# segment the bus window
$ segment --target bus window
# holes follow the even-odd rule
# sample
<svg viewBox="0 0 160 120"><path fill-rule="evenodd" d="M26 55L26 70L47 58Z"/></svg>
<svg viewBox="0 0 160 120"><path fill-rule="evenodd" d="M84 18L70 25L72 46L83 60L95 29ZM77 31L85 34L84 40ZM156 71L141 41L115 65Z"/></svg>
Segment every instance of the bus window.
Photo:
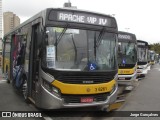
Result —
<svg viewBox="0 0 160 120"><path fill-rule="evenodd" d="M100 32L96 31L84 30L74 29L70 29L68 28L63 35L60 40L57 40L61 34L64 29L62 28L52 27L48 27L47 30L47 47L52 46L52 48L51 49L55 52L49 53L47 52L45 56L46 60L46 67L50 68L59 69L71 69L84 70L88 70L88 64L95 64L95 70L110 70L115 69L115 55L114 51L115 47L115 39L116 41L114 34L110 33L106 33L104 34L102 39L96 43L95 41L96 41ZM51 57L46 57L49 55L48 54L56 54ZM97 37L95 39L95 33ZM101 44L96 44L99 42ZM53 64L51 62L52 60Z"/></svg>
<svg viewBox="0 0 160 120"><path fill-rule="evenodd" d="M135 43L125 42L119 42L118 45L118 50L119 48L118 52L118 56L119 62L118 60L119 64L135 64L137 62L136 55L136 48Z"/></svg>

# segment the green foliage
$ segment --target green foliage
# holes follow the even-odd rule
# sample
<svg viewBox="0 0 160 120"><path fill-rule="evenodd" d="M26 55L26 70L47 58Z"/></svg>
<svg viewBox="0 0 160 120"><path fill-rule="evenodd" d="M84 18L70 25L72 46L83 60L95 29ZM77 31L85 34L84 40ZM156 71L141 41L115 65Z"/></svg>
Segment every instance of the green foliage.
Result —
<svg viewBox="0 0 160 120"><path fill-rule="evenodd" d="M160 54L160 43L153 43L155 44L150 44L149 47L150 50L154 50L156 53Z"/></svg>

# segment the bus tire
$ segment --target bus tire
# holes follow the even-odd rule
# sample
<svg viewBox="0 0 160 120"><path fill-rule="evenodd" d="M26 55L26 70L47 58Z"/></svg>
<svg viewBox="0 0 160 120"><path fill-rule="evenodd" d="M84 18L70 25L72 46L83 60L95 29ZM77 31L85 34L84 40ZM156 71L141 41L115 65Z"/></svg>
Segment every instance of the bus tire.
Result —
<svg viewBox="0 0 160 120"><path fill-rule="evenodd" d="M6 66L5 78L7 81L7 83L11 83L10 82L8 74L8 66Z"/></svg>
<svg viewBox="0 0 160 120"><path fill-rule="evenodd" d="M23 80L22 89L22 94L25 101L26 102L28 103L29 102L28 95L28 85L27 80L25 76L22 76L21 80L22 79Z"/></svg>

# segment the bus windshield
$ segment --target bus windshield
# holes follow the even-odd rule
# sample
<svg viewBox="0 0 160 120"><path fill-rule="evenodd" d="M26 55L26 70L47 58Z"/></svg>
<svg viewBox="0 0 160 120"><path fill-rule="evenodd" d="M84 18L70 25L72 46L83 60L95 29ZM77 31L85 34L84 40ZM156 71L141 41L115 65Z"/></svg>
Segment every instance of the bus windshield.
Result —
<svg viewBox="0 0 160 120"><path fill-rule="evenodd" d="M114 33L110 33L98 31L85 30L79 29L64 28L54 27L47 27L46 30L46 35L45 42L46 40L45 49L43 53L43 62L44 66L51 69L60 70L65 70L90 71L95 70L93 71L104 70L113 70L117 69L116 59L116 53L115 55L116 49L116 37Z"/></svg>
<svg viewBox="0 0 160 120"><path fill-rule="evenodd" d="M136 43L126 42L119 42L118 45L118 63L119 65L124 64L136 64L137 60L137 54L136 47Z"/></svg>
<svg viewBox="0 0 160 120"><path fill-rule="evenodd" d="M138 61L141 62L147 62L147 55L148 57L147 52L148 51L147 48L143 47L138 47Z"/></svg>
<svg viewBox="0 0 160 120"><path fill-rule="evenodd" d="M155 54L156 53L152 52L150 54L150 58L153 62L155 59Z"/></svg>

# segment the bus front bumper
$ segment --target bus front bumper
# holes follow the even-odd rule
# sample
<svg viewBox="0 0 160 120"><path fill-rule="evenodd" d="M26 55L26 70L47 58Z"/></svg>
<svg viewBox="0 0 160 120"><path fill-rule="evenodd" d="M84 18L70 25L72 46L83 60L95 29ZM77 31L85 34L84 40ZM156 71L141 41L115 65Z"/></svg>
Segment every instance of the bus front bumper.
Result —
<svg viewBox="0 0 160 120"><path fill-rule="evenodd" d="M149 68L148 64L144 65L139 65L137 69L137 74L138 76L145 75L148 73Z"/></svg>
<svg viewBox="0 0 160 120"><path fill-rule="evenodd" d="M41 85L38 93L40 94L37 94L36 99L37 99L35 103L37 107L45 109L55 109L66 108L81 107L97 106L101 106L108 105L115 102L117 98L118 90L118 86L116 83L116 86L113 92L109 95L105 101L100 102L84 103L65 103L63 99L58 97L54 95L48 91Z"/></svg>
<svg viewBox="0 0 160 120"><path fill-rule="evenodd" d="M134 80L136 80L137 74L137 72L133 73L135 74L129 75L118 75L118 84L121 85L132 86L134 84ZM120 78L124 78L124 80L122 79Z"/></svg>
<svg viewBox="0 0 160 120"><path fill-rule="evenodd" d="M137 69L137 74L140 75L144 75L148 73L148 68L144 69Z"/></svg>

